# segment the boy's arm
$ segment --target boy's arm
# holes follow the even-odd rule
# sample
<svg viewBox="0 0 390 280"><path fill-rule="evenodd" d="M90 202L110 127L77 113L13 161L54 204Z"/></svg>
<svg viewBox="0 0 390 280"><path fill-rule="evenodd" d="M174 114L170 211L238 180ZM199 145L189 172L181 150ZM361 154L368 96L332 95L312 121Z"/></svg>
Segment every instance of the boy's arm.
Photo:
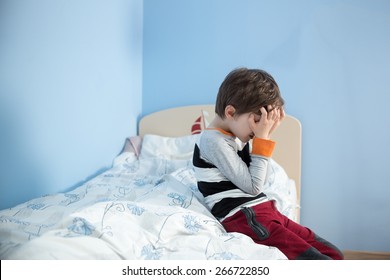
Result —
<svg viewBox="0 0 390 280"><path fill-rule="evenodd" d="M224 178L230 181L245 192L254 195L258 195L262 190L266 177L268 164L268 160L272 153L275 144L273 141L257 138L253 139L253 145L251 157L251 162L249 168L243 160L238 155L235 148L235 144L234 140L228 140L224 138L211 138L203 140L200 146L202 156L208 161L214 164Z"/></svg>

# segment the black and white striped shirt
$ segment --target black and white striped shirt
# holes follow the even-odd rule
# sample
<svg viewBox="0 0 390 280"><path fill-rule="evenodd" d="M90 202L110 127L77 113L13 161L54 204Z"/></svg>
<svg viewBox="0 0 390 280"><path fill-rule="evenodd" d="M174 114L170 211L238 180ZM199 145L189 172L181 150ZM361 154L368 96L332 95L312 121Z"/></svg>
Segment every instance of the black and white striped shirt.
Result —
<svg viewBox="0 0 390 280"><path fill-rule="evenodd" d="M196 177L198 184L198 188L205 198L205 201L214 216L221 220L233 214L242 207L256 204L268 200L266 196L262 191L262 187L266 181L268 160L272 153L275 144L273 141L257 138L253 139L251 148L248 142L243 148L241 148L234 135L220 129L207 129L202 132L194 149L193 162Z"/></svg>

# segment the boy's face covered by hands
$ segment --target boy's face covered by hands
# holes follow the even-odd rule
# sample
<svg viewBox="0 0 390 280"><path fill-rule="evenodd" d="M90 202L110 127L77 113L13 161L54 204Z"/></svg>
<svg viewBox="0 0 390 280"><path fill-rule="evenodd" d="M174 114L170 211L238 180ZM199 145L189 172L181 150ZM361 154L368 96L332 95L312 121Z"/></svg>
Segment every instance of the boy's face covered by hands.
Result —
<svg viewBox="0 0 390 280"><path fill-rule="evenodd" d="M278 126L283 119L285 115L283 107L278 107L268 106L267 109L263 108L259 108L259 114L253 113L247 113L236 116L234 107L228 105L227 112L228 127L227 130L234 134L241 142L246 143L254 137L266 139L269 139L272 133Z"/></svg>
<svg viewBox="0 0 390 280"><path fill-rule="evenodd" d="M252 113L246 113L235 117L233 122L230 128L232 133L237 137L243 142L246 143L254 137L265 139L269 139L272 133L278 126L283 119L285 115L283 107L276 107L268 106L266 111L265 107L259 108L260 114Z"/></svg>
<svg viewBox="0 0 390 280"><path fill-rule="evenodd" d="M249 123L249 126L253 133L255 137L265 139L269 139L273 131L278 127L280 123L284 118L285 114L283 107L273 107L269 105L266 110L264 107L260 108L261 116L253 113L250 114L248 119Z"/></svg>

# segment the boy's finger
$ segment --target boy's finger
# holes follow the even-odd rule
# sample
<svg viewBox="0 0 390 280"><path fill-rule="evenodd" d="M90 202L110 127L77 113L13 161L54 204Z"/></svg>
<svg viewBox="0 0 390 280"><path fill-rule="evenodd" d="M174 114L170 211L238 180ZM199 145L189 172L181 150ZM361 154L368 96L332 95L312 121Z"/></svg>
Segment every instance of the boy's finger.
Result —
<svg viewBox="0 0 390 280"><path fill-rule="evenodd" d="M260 108L261 117L263 118L264 115L264 118L267 118L268 114L267 110L263 107Z"/></svg>
<svg viewBox="0 0 390 280"><path fill-rule="evenodd" d="M269 115L269 119L271 120L275 120L276 118L279 114L280 113L276 110L278 109L274 109L268 113Z"/></svg>
<svg viewBox="0 0 390 280"><path fill-rule="evenodd" d="M281 107L280 112L280 120L282 120L285 116L285 112L283 107Z"/></svg>
<svg viewBox="0 0 390 280"><path fill-rule="evenodd" d="M264 108L266 107L261 107L260 110L261 114L267 116L267 114L268 114L266 109Z"/></svg>

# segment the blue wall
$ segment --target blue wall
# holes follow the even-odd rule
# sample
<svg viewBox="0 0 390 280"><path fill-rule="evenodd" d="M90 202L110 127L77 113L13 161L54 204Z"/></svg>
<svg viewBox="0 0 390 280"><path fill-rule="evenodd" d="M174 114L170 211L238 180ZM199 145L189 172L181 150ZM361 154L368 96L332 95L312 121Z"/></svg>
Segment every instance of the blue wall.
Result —
<svg viewBox="0 0 390 280"><path fill-rule="evenodd" d="M114 157L119 153L126 137L136 133L137 119L141 112L142 92L142 26L143 2L139 0L117 0L113 1L95 0L30 0L1 0L0 5L0 190L0 209L9 207L34 197L66 190L75 186L110 166Z"/></svg>
<svg viewBox="0 0 390 280"><path fill-rule="evenodd" d="M213 103L220 83L229 71L238 66L257 67L269 71L278 81L285 99L287 113L299 117L303 126L302 222L343 249L390 251L390 174L388 170L390 154L390 137L388 107L390 100L390 91L388 83L390 68L390 1L306 1L204 0L144 0L143 89L142 113L146 114L162 109L182 105Z"/></svg>

